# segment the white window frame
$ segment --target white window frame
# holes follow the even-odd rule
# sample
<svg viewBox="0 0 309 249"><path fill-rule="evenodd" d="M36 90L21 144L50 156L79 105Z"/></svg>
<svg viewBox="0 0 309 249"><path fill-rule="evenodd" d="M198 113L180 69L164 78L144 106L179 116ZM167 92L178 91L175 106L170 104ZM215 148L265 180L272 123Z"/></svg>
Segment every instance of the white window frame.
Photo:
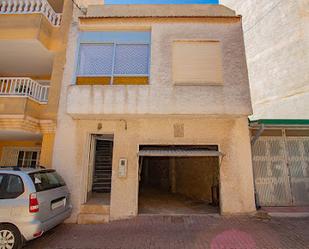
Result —
<svg viewBox="0 0 309 249"><path fill-rule="evenodd" d="M126 42L81 42L79 46L78 53L78 60L77 64L76 77L74 78L81 77L109 77L111 78L110 83L109 85L113 85L114 81L114 77L150 77L150 58L151 48L150 43L142 42L134 42L130 43ZM81 51L80 49L81 45L110 45L112 44L113 45L113 49L112 66L111 74L91 75L83 75L79 74L80 70L81 55ZM115 68L115 63L116 49L117 45L147 45L148 47L148 52L147 63L148 61L147 69L148 73L146 74L114 74Z"/></svg>
<svg viewBox="0 0 309 249"><path fill-rule="evenodd" d="M38 164L40 160L41 148L39 147L27 147L9 146L4 146L3 148L1 162L1 166L17 166L18 162L18 158L20 151L29 152L29 151L33 152L37 152L37 164Z"/></svg>
<svg viewBox="0 0 309 249"><path fill-rule="evenodd" d="M32 153L31 155L32 155L35 151L37 153L36 160L35 158L36 164L34 165L39 165L40 157L40 150L34 150L32 149L28 150L30 149L24 150L22 149L18 151L18 154L17 161L16 165L18 165L19 159L19 155L22 151L23 152L22 165L21 167L24 167L25 163L25 162L30 160L26 159L26 154L27 152L31 152ZM32 156L31 157L30 162L32 162L33 161ZM31 167L31 164L28 166Z"/></svg>

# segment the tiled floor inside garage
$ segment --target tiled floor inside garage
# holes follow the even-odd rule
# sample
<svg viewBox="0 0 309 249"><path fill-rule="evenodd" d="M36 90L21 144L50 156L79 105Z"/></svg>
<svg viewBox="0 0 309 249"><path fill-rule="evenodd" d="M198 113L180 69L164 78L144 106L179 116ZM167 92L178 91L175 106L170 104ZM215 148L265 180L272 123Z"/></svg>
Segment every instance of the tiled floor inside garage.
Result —
<svg viewBox="0 0 309 249"><path fill-rule="evenodd" d="M204 201L200 201L191 199L183 195L179 194L174 194L166 192L157 191L153 189L148 190L140 193L139 200L139 214L164 214L162 215L175 214L189 215L196 214L204 214L219 213L219 208L211 205Z"/></svg>

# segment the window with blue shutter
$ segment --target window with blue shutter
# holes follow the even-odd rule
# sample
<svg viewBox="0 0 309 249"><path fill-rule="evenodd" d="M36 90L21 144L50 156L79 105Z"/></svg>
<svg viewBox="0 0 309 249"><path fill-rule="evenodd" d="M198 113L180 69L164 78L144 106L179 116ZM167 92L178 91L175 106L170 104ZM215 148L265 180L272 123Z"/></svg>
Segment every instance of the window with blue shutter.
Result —
<svg viewBox="0 0 309 249"><path fill-rule="evenodd" d="M82 32L80 35L80 39L78 53L78 60L76 74L76 84L93 84L95 85L100 84L105 85L109 84L113 85L130 84L148 84L149 79L150 46L150 32Z"/></svg>

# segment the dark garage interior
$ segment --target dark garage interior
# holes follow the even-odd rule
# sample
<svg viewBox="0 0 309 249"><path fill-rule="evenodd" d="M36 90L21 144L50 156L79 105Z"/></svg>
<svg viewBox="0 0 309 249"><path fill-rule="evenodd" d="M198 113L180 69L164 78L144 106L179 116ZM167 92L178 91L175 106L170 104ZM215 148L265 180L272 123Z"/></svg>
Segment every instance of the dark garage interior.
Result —
<svg viewBox="0 0 309 249"><path fill-rule="evenodd" d="M139 214L198 214L219 213L219 156L204 156L194 153L202 148L198 147L189 148L187 147L166 147L156 147L154 148L163 151L163 155L172 155L177 153L177 156L160 156L160 153L154 156L146 156L140 157L140 171L139 194ZM171 153L165 151L170 151Z"/></svg>

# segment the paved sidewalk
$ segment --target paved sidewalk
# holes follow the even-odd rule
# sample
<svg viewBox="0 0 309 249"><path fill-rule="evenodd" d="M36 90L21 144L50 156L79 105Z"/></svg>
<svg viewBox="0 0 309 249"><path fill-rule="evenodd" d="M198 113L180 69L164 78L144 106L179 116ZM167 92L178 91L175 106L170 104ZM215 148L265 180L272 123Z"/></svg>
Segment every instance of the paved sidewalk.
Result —
<svg viewBox="0 0 309 249"><path fill-rule="evenodd" d="M270 220L251 217L234 217L204 216L191 216L187 217L179 216L140 216L133 219L112 222L107 224L97 225L86 225L64 224L59 226L38 239L27 244L26 249L66 249L70 248L87 249L200 249L208 248L213 249L309 249L309 218L273 218Z"/></svg>

